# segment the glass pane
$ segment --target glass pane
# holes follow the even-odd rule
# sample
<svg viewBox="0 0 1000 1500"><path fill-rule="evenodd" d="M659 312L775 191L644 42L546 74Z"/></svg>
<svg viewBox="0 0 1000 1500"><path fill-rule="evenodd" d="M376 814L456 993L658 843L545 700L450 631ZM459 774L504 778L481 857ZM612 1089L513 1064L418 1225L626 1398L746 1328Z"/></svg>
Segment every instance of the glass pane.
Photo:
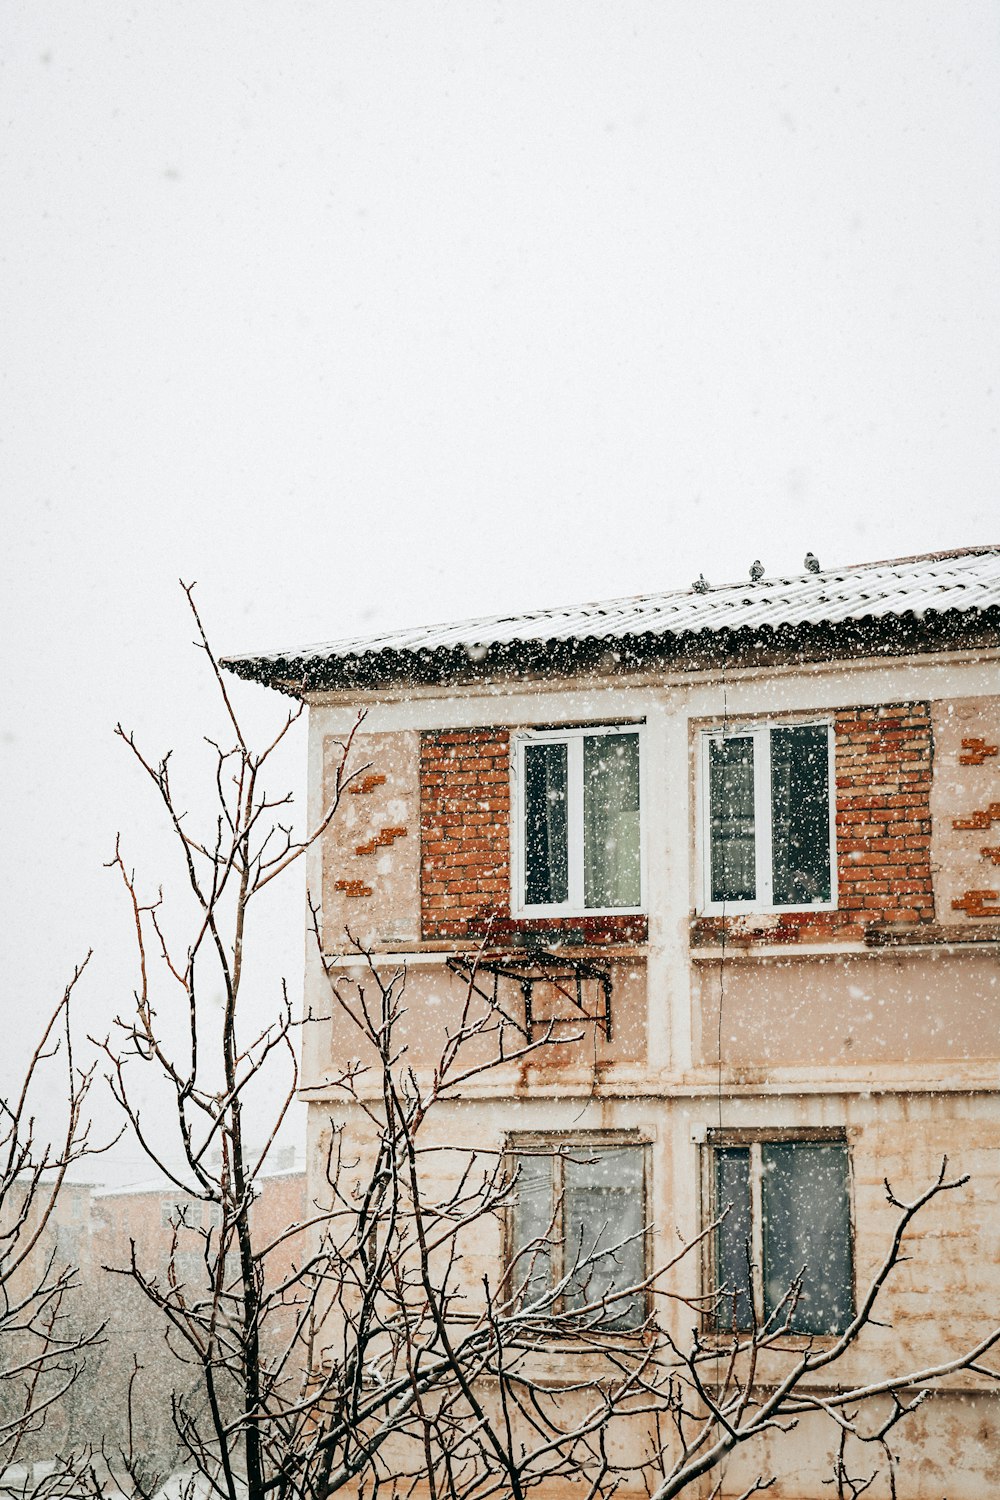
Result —
<svg viewBox="0 0 1000 1500"><path fill-rule="evenodd" d="M645 1279L643 1160L642 1147L603 1148L579 1148L564 1154L564 1212L565 1234L564 1268L570 1277L564 1298L568 1310L599 1301L617 1286L630 1286ZM605 1314L594 1313L594 1321L606 1327L625 1329L638 1327L645 1318L645 1297L640 1293L610 1303Z"/></svg>
<svg viewBox="0 0 1000 1500"><path fill-rule="evenodd" d="M729 1211L716 1231L715 1260L716 1291L720 1298L716 1314L716 1326L721 1330L744 1330L751 1327L751 1296L748 1277L751 1238L750 1153L748 1148L726 1148L715 1151L715 1211L718 1216L728 1207Z"/></svg>
<svg viewBox="0 0 1000 1500"><path fill-rule="evenodd" d="M773 896L775 905L803 905L831 900L829 820L829 734L826 726L790 726L771 730L771 773Z"/></svg>
<svg viewBox="0 0 1000 1500"><path fill-rule="evenodd" d="M711 900L715 902L753 900L756 896L753 739L748 736L709 741L710 775L709 780L711 857Z"/></svg>
<svg viewBox="0 0 1000 1500"><path fill-rule="evenodd" d="M799 1143L767 1144L762 1147L762 1200L764 1243L764 1285L766 1313L774 1311L796 1276L803 1275L802 1291L789 1326L802 1333L829 1334L844 1330L852 1314L852 1262L848 1186L847 1145Z"/></svg>
<svg viewBox="0 0 1000 1500"><path fill-rule="evenodd" d="M639 740L635 733L585 737L583 746L584 854L585 905L589 908L634 907L640 906Z"/></svg>
<svg viewBox="0 0 1000 1500"><path fill-rule="evenodd" d="M553 1207L553 1160L551 1155L525 1155L516 1157L517 1177L513 1206L513 1267L512 1290L517 1291L523 1287L522 1302L529 1305L551 1288L551 1242L557 1233L552 1224Z"/></svg>
<svg viewBox="0 0 1000 1500"><path fill-rule="evenodd" d="M567 801L567 745L562 742L528 744L525 748L525 905L534 905L562 903L568 900Z"/></svg>

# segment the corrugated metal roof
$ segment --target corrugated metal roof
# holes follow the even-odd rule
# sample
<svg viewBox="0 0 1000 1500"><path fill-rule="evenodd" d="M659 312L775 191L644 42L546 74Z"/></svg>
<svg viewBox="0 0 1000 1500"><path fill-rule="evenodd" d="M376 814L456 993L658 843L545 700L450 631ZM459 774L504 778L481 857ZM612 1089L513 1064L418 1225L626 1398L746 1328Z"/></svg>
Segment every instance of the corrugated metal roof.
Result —
<svg viewBox="0 0 1000 1500"><path fill-rule="evenodd" d="M355 637L266 655L226 658L224 664L242 675L265 681L302 673L314 677L316 666L368 659L375 668L377 658L464 652L472 659L493 648L575 642L694 636L707 632L760 631L896 617L979 611L1000 607L1000 545L840 568L710 587L706 593L688 588L609 601L398 630L375 636Z"/></svg>

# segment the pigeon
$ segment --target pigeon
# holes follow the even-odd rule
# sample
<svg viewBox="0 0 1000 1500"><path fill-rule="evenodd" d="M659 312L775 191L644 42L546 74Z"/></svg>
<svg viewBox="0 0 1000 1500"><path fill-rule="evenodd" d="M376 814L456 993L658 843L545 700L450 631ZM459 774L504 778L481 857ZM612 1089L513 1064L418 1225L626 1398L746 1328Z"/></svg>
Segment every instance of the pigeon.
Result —
<svg viewBox="0 0 1000 1500"><path fill-rule="evenodd" d="M700 595L709 592L710 586L703 573L700 573L698 578L692 585L692 590Z"/></svg>
<svg viewBox="0 0 1000 1500"><path fill-rule="evenodd" d="M760 580L764 575L764 567L759 559L753 562L750 569L750 575L751 581L756 582Z"/></svg>
<svg viewBox="0 0 1000 1500"><path fill-rule="evenodd" d="M807 570L812 573L818 573L820 570L820 563L817 557L810 551L806 555L804 561L804 565Z"/></svg>

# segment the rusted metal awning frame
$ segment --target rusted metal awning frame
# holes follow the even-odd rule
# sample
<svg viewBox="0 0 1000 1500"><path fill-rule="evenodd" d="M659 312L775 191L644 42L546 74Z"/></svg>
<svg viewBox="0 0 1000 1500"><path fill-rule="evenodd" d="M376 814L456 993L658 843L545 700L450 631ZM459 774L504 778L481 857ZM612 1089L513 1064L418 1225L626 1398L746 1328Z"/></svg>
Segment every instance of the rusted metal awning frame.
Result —
<svg viewBox="0 0 1000 1500"><path fill-rule="evenodd" d="M608 969L592 959L552 950L534 950L530 954L513 952L468 956L456 954L448 958L447 967L462 979L493 1010L532 1042L536 1028L584 1022L599 1026L608 1041L612 1034L612 980ZM567 1000L570 1014L535 1017L534 989L537 984L549 985ZM524 1010L523 1021L512 1015L500 999L500 982L504 978L520 987ZM597 985L601 1001L596 1011L585 1004L584 986L588 983ZM492 985L480 983L480 976L492 978Z"/></svg>

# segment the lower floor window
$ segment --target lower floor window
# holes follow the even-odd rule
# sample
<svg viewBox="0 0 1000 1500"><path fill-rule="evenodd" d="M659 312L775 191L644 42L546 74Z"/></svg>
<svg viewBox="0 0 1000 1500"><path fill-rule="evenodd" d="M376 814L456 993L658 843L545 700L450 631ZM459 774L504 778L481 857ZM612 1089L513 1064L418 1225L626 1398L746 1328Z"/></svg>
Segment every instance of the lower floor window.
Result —
<svg viewBox="0 0 1000 1500"><path fill-rule="evenodd" d="M646 1317L646 1295L640 1290L619 1296L619 1291L642 1284L646 1274L645 1147L638 1145L575 1137L544 1140L513 1138L509 1147L514 1184L509 1249L512 1284L525 1308L537 1303L540 1313L555 1317L587 1309L581 1320L585 1326L617 1331L640 1328Z"/></svg>
<svg viewBox="0 0 1000 1500"><path fill-rule="evenodd" d="M744 1136L720 1137L710 1149L713 1218L723 1216L714 1234L712 1292L714 1299L714 1324L719 1331L746 1330L773 1318L773 1325L804 1334L831 1335L844 1331L853 1315L853 1277L848 1148L844 1138L769 1138L762 1133L755 1140Z"/></svg>

